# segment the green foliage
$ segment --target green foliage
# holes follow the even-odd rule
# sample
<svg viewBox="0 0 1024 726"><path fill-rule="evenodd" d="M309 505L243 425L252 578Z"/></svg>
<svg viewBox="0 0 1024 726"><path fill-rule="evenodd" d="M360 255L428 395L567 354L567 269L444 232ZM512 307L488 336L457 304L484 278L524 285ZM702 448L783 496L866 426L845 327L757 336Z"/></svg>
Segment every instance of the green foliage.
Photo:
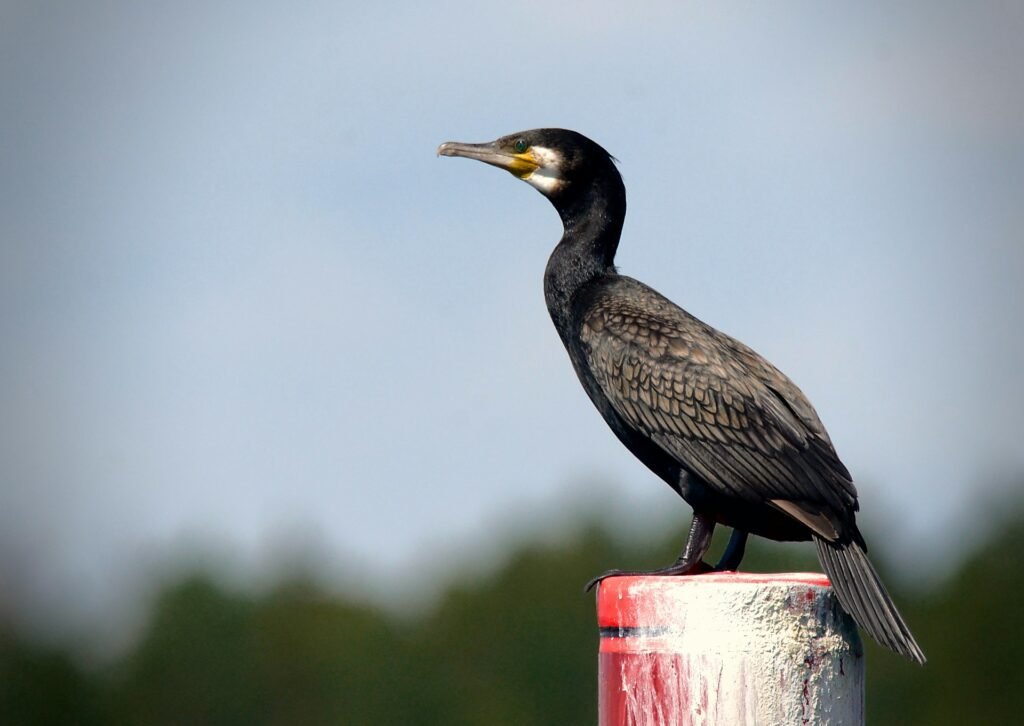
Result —
<svg viewBox="0 0 1024 726"><path fill-rule="evenodd" d="M101 716L98 688L72 662L67 655L20 641L13 636L0 630L0 724L7 726L33 725L38 726L77 724L81 726L105 723Z"/></svg>
<svg viewBox="0 0 1024 726"><path fill-rule="evenodd" d="M593 724L596 720L596 632L592 597L581 592L584 581L610 566L645 567L671 560L682 541L682 529L653 548L643 550L617 542L600 528L588 529L565 545L519 547L496 573L453 583L433 609L408 622L323 588L308 578L288 582L260 595L234 593L207 577L195 574L166 589L155 603L147 630L135 648L113 667L102 672L82 671L64 654L37 648L0 633L0 724L357 724ZM868 642L868 722L875 724L1013 723L1024 710L1024 681L1016 661L1024 645L1024 609L1017 607L1024 592L1024 517L1018 518L986 544L941 586L912 598L894 586L894 594L930 659L922 669ZM753 541L745 563L748 569L770 571L815 569L812 548Z"/></svg>
<svg viewBox="0 0 1024 726"><path fill-rule="evenodd" d="M593 598L583 594L583 585L590 576L614 561L613 546L605 533L589 529L572 546L561 548L528 548L519 552L500 572L481 583L466 583L453 587L421 630L422 653L441 668L446 698L444 713L422 723L479 724L563 724L596 722L596 633Z"/></svg>
<svg viewBox="0 0 1024 726"><path fill-rule="evenodd" d="M990 724L1017 723L1024 712L1024 669L1019 665L1024 643L1024 517L1020 517L962 565L946 583L933 592L915 599L904 597L897 598L929 660L924 668L911 668L872 643L868 644L868 669L867 700L871 724Z"/></svg>
<svg viewBox="0 0 1024 726"><path fill-rule="evenodd" d="M111 711L117 723L159 726L163 724L330 724L415 723L419 688L408 641L394 624L377 612L329 596L311 582L286 583L265 597L246 597L228 594L205 578L193 577L167 591L157 603L153 620L144 639L111 679Z"/></svg>

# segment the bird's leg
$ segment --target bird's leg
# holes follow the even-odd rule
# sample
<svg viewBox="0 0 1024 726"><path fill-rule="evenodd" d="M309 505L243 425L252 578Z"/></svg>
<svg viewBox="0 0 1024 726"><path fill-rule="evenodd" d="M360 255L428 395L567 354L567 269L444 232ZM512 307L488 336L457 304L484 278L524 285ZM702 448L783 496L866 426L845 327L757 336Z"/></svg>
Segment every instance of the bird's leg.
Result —
<svg viewBox="0 0 1024 726"><path fill-rule="evenodd" d="M695 511L688 537L681 554L672 565L649 571L635 571L611 570L600 575L587 583L585 590L589 591L605 578L615 576L669 576L695 574L711 571L710 566L703 562L703 558L710 546L716 520L710 516Z"/></svg>
<svg viewBox="0 0 1024 726"><path fill-rule="evenodd" d="M714 568L717 571L735 571L738 567L744 555L748 534L745 530L733 529L732 533L726 548L720 560Z"/></svg>

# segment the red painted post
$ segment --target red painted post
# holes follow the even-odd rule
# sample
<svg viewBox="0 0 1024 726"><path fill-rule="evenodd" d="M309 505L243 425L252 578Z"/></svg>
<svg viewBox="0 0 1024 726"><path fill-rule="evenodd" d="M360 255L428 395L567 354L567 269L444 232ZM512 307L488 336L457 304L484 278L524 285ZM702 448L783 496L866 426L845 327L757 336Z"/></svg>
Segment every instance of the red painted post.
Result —
<svg viewBox="0 0 1024 726"><path fill-rule="evenodd" d="M601 634L599 664L599 726L648 726L812 724L841 724L860 726L864 723L864 663L862 647L853 622L840 609L825 575L816 574L716 573L681 577L613 577L602 581L598 594L598 622Z"/></svg>

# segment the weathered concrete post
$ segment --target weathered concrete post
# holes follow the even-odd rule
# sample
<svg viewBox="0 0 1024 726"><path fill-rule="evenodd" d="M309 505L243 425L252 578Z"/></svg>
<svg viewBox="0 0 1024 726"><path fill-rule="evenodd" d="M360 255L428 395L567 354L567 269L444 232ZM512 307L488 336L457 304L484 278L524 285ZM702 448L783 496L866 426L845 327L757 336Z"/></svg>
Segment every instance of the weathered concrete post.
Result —
<svg viewBox="0 0 1024 726"><path fill-rule="evenodd" d="M773 725L825 724L861 726L864 720L864 663L862 647L853 622L840 609L826 577L819 574L775 574L717 573L682 577L610 577L601 583L598 595L598 621L601 635L599 663L599 726Z"/></svg>

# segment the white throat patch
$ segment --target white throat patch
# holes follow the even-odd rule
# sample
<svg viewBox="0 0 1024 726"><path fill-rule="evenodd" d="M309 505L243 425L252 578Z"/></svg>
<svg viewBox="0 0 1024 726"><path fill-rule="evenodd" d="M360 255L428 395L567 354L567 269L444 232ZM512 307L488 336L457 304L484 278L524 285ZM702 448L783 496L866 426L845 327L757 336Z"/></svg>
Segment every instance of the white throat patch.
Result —
<svg viewBox="0 0 1024 726"><path fill-rule="evenodd" d="M558 188L562 182L560 175L561 156L557 151L546 147L534 146L529 150L540 167L523 179L545 194L549 194Z"/></svg>

